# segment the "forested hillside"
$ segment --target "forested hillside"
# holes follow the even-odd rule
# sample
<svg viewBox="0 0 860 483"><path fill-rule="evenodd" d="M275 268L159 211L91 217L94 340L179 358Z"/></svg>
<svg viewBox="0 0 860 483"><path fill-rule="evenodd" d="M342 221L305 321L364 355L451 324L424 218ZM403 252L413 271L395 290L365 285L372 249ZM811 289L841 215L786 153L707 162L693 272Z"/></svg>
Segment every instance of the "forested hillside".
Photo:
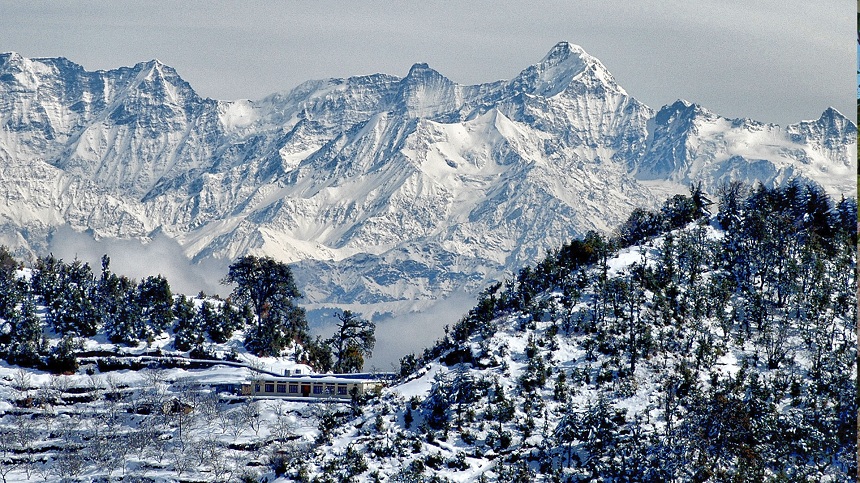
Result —
<svg viewBox="0 0 860 483"><path fill-rule="evenodd" d="M594 233L565 245L536 267L523 269L515 279L487 288L476 307L420 358L405 357L402 366L407 382L392 391L412 398L391 396L372 406L372 429L348 427L328 447L316 449L316 461L293 460L287 475L317 474L325 482L333 470L345 478L337 448L396 475L391 481L470 480L509 481L851 481L856 473L856 300L855 291L856 201L843 199L833 204L816 187L794 184L776 190L733 184L723 187L713 205L699 190L667 201L660 212L637 211L611 241Z"/></svg>
<svg viewBox="0 0 860 483"><path fill-rule="evenodd" d="M43 258L27 269L7 255L2 260L0 349L8 363L0 366L3 416L0 420L3 478L96 478L123 475L161 480L216 481L259 478L313 481L849 481L856 473L856 200L828 198L818 186L794 183L775 189L732 182L710 196L694 185L689 196L675 195L657 211L636 210L611 238L592 232L551 252L542 262L484 290L472 310L450 326L435 346L401 360L401 380L366 401L311 405L302 402L258 401L217 394L211 372L151 367L138 374L108 360L87 367L89 374L50 377L41 371L74 372L81 351L92 343L125 351L150 345L187 356L234 357L221 349L241 347L264 356L286 355L318 366L356 369L352 356L373 348L373 338L310 339L295 300L299 290L288 276L253 278L262 260L244 258L232 266L226 280L238 285L230 301L173 296L160 276L135 282L111 273L108 259L97 277L83 264ZM355 314L340 313L341 335L354 334ZM117 460L103 450L117 445L126 448ZM279 296L268 298L265 282L273 282ZM73 455L93 453L105 456L84 461ZM224 377L240 380L250 376L237 371Z"/></svg>
<svg viewBox="0 0 860 483"><path fill-rule="evenodd" d="M160 275L147 277L139 282L111 271L109 258L104 255L100 274L94 274L89 265L78 260L66 262L51 255L37 258L32 268L25 268L0 246L0 354L8 363L63 374L72 374L79 368L77 356L95 351L123 354L139 353L180 355L200 359L236 359L239 351L261 357L279 357L289 355L294 361L309 364L321 373L334 368L342 372L359 372L375 343L374 324L349 311L337 312L339 332L329 339L311 338L304 310L295 303L301 296L289 266L268 257L244 256L231 265L223 283L234 285L231 296L224 300L201 293L191 299L183 294L173 295L168 280Z"/></svg>

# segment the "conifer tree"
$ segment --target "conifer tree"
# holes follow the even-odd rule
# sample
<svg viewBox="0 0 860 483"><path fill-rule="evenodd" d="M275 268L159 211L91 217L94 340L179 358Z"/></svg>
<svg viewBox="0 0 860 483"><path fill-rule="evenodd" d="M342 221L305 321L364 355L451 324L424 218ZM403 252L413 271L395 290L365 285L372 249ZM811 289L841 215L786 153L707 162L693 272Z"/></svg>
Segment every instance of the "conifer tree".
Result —
<svg viewBox="0 0 860 483"><path fill-rule="evenodd" d="M173 310L173 298L168 281L162 275L150 276L141 281L137 289L137 303L141 310L141 319L138 325L138 339L149 341L169 328L173 322L174 317Z"/></svg>
<svg viewBox="0 0 860 483"><path fill-rule="evenodd" d="M339 321L336 332L328 341L329 345L333 348L333 354L335 359L334 368L335 372L344 373L360 372L364 364L364 356L371 356L375 343L375 324L359 317L348 309L337 314L336 317Z"/></svg>
<svg viewBox="0 0 860 483"><path fill-rule="evenodd" d="M136 291L137 286L134 281L124 276L117 276L109 272L109 260L105 257L103 261L103 271L97 291L97 312L101 315L105 334L111 342L135 345L140 341L140 333L139 328L141 316L141 309Z"/></svg>
<svg viewBox="0 0 860 483"><path fill-rule="evenodd" d="M6 246L0 246L0 318L8 319L22 301L24 291L27 289L25 280L17 278L15 271L18 265L8 250Z"/></svg>
<svg viewBox="0 0 860 483"><path fill-rule="evenodd" d="M57 259L51 255L37 258L31 278L31 285L33 293L39 297L41 303L45 308L45 318L47 323L52 327L56 325L56 321L60 318L62 288L60 278L61 265L62 261Z"/></svg>
<svg viewBox="0 0 860 483"><path fill-rule="evenodd" d="M201 305L199 315L202 321L203 326L213 342L219 343L223 343L230 339L235 331L244 327L245 321L242 313L235 310L232 304L228 301L224 301L217 307L208 301L204 301Z"/></svg>
<svg viewBox="0 0 860 483"><path fill-rule="evenodd" d="M78 369L79 365L77 359L76 352L80 350L81 346L80 341L69 335L65 335L51 351L47 361L48 369L52 372L58 374L74 373Z"/></svg>
<svg viewBox="0 0 860 483"><path fill-rule="evenodd" d="M318 372L328 372L332 370L333 364L333 357L331 349L327 342L322 340L318 335L315 339L306 342L304 348L304 352L299 359L302 362L311 366Z"/></svg>
<svg viewBox="0 0 860 483"><path fill-rule="evenodd" d="M174 336L174 345L176 349L183 351L201 351L205 340L204 335L204 329L201 318L195 310L193 303L184 295L180 295L175 301L172 311L175 316Z"/></svg>
<svg viewBox="0 0 860 483"><path fill-rule="evenodd" d="M246 331L246 348L258 355L279 355L281 351L291 343L305 343L308 339L308 328L304 310L295 305L295 300L301 296L288 265L268 257L260 258L251 255L240 258L229 267L229 273L222 283L229 284L236 284L232 293L233 300L241 304L249 304L254 312L256 325Z"/></svg>
<svg viewBox="0 0 860 483"><path fill-rule="evenodd" d="M7 358L10 363L26 366L33 366L38 362L41 351L42 329L42 322L37 315L35 303L31 297L23 297L20 309L15 309L7 320L10 326L10 340L7 350Z"/></svg>

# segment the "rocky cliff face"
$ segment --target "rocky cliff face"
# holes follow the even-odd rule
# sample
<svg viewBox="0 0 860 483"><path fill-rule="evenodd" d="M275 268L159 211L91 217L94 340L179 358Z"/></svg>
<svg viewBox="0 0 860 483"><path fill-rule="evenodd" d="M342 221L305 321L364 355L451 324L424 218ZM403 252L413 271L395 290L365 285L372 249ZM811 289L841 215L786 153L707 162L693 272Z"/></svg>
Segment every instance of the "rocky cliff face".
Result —
<svg viewBox="0 0 860 483"><path fill-rule="evenodd" d="M256 101L218 101L200 98L172 68L155 61L109 71L88 72L66 59L26 59L14 53L0 56L0 243L39 251L54 228L66 224L99 237L147 238L157 231L177 240L189 258L232 258L247 253L266 254L294 263L310 303L391 302L434 298L459 289L473 290L504 273L542 257L546 250L588 230L612 231L634 207L658 202L641 180L686 184L697 180L712 188L728 178L777 184L798 176L817 181L832 193L853 193L854 124L830 108L818 119L781 128L748 120L729 120L682 100L655 113L620 88L604 66L577 46L560 42L545 57L513 79L474 86L459 86L425 64L415 64L405 77L376 75L306 82L291 91Z"/></svg>

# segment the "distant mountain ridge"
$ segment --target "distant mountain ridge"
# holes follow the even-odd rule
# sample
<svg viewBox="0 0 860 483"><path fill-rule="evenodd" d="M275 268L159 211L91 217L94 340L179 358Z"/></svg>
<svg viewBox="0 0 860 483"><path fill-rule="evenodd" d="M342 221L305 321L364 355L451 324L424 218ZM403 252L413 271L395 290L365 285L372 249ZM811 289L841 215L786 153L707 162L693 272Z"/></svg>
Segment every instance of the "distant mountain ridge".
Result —
<svg viewBox="0 0 860 483"><path fill-rule="evenodd" d="M266 254L293 263L309 303L401 303L438 298L457 290L473 291L504 273L540 259L547 250L589 230L611 231L637 206L655 206L654 182L681 186L700 180L710 190L726 179L759 180L771 186L798 177L819 182L829 193L853 195L856 126L832 108L818 119L782 127L743 119L729 120L683 100L655 111L626 93L601 62L577 46L561 41L540 61L510 80L470 86L458 85L425 64L415 64L404 78L383 74L304 82L293 90L256 101L218 101L200 97L172 68L155 60L113 70L90 72L66 59L27 59L15 53L0 54L0 243L39 252L57 226L67 225L96 237L145 238L161 233L177 241L190 259L233 258L247 253Z"/></svg>

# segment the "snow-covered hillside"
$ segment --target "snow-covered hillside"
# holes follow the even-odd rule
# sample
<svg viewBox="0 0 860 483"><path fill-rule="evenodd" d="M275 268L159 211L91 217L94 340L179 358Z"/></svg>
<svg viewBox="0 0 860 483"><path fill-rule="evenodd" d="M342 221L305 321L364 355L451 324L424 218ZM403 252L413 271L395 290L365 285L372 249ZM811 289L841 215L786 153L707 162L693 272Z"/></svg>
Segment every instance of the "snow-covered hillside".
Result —
<svg viewBox="0 0 860 483"><path fill-rule="evenodd" d="M329 478L361 481L851 481L856 474L856 373L855 206L814 227L815 201L801 202L788 209L786 199L814 199L766 190L752 195L738 212L724 204L718 215L646 238L627 248L611 249L596 239L573 241L535 267L520 272L515 280L485 289L477 305L418 359L404 358L405 380L391 387L359 416L351 419L308 458L300 455L311 447L299 442L289 446L285 478ZM778 221L796 215L795 225Z"/></svg>
<svg viewBox="0 0 860 483"><path fill-rule="evenodd" d="M519 271L515 277L483 289L474 308L454 322L435 345L401 360L400 379L365 399L311 403L272 397L257 399L234 395L226 385L252 381L259 376L247 367L225 367L184 359L167 329L144 347L118 349L100 340L86 340L85 364L73 375L53 375L0 363L0 475L9 481L77 479L100 481L119 477L152 481L383 481L400 482L709 481L851 481L856 473L856 200L828 201L817 188L794 184L782 190L737 188L709 205L706 199L673 199L650 217L657 227L627 225L624 239L609 240L594 233L565 243L539 263ZM211 350L278 371L295 366L289 359L251 359L236 336ZM48 330L48 344L60 343Z"/></svg>
<svg viewBox="0 0 860 483"><path fill-rule="evenodd" d="M759 180L771 186L797 176L818 181L832 194L853 193L854 125L831 108L820 119L784 127L723 118L683 101L654 112L620 87L601 62L574 45L563 42L511 80L468 86L458 85L425 64L415 64L404 77L382 74L312 81L258 101L219 101L201 98L173 69L155 60L109 71L90 72L66 59L26 59L15 53L0 54L0 242L24 252L46 253L52 232L61 224L100 237L149 239L158 234L176 240L191 260L213 257L230 260L244 254L266 254L293 263L309 304L386 303L400 311L459 290L473 293L486 283L542 258L547 250L589 230L611 232L635 208L657 205L651 190L685 190L690 181L702 181L710 190L726 179Z"/></svg>

